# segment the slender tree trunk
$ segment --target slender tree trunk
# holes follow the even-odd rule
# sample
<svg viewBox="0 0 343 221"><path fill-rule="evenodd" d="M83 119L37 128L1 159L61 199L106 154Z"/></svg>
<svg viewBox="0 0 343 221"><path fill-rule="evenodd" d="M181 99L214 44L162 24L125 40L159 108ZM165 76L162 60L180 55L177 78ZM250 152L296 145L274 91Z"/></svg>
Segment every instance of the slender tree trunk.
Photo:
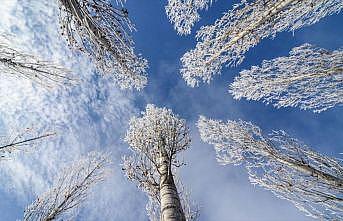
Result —
<svg viewBox="0 0 343 221"><path fill-rule="evenodd" d="M160 183L160 188L161 210L161 221L186 221L186 220L181 204L180 200L170 167L168 158L166 157L162 157L161 161L162 163L160 167L161 176Z"/></svg>

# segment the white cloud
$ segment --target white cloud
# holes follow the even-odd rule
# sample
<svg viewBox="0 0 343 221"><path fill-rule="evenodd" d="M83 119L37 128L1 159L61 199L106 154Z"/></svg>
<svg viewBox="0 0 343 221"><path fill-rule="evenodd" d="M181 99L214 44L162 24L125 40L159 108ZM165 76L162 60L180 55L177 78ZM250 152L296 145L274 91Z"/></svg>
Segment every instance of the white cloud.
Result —
<svg viewBox="0 0 343 221"><path fill-rule="evenodd" d="M54 60L70 68L75 76L81 80L74 86L66 88L61 87L50 91L33 84L27 80L0 75L0 122L8 129L14 124L20 127L32 127L39 130L53 130L57 132L57 136L28 153L19 154L11 161L0 161L0 179L2 192L15 198L22 209L38 195L48 188L53 177L60 168L70 161L91 150L98 150L111 151L114 159L114 168L115 172L105 184L97 188L97 192L88 203L87 210L80 214L87 214L88 219L83 216L82 220L97 220L105 215L110 219L114 216L121 220L126 217L128 208L141 199L143 195L135 196L135 187L127 184L119 169L121 153L125 152L126 148L121 140L129 119L136 111L133 104L131 93L119 91L109 77L99 76L92 71L92 66L86 57L78 56L73 56L58 33L57 9L55 5L48 3L44 0L6 0L1 2L0 9L2 16L0 23L1 30L11 34L11 41L13 45L47 60ZM133 220L145 213L144 209L131 214L131 219L124 220ZM12 219L21 218L23 214L13 214ZM17 209L3 207L0 211L9 209L17 212ZM140 206L144 207L144 202Z"/></svg>

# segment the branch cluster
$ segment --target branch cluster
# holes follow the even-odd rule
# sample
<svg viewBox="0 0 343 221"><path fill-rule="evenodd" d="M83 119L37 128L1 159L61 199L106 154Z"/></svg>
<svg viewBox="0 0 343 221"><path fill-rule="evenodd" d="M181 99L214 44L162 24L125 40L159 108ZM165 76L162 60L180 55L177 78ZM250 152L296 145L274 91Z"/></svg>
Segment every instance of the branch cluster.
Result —
<svg viewBox="0 0 343 221"><path fill-rule="evenodd" d="M113 73L113 78L121 88L133 88L140 89L145 86L147 80L146 75L147 61L139 55L136 55L134 51L134 44L131 38L130 33L134 28L128 17L128 12L125 8L120 9L113 7L108 0L58 0L60 4L60 16L61 32L66 38L71 48L88 54L92 58L99 70L105 73ZM122 4L119 0L121 6Z"/></svg>
<svg viewBox="0 0 343 221"><path fill-rule="evenodd" d="M8 44L8 40L2 36L0 38L0 70L1 74L6 74L13 75L20 78L25 78L48 88L57 85L72 81L72 79L68 77L69 71L65 68L59 65L52 62L46 61L36 57L34 55L25 53L13 48Z"/></svg>
<svg viewBox="0 0 343 221"><path fill-rule="evenodd" d="M208 7L212 2L212 0L168 0L168 4L165 8L168 17L170 21L170 22L174 24L174 28L177 32L178 34L182 35L186 35L191 33L191 30L193 26L196 22L200 20L199 10L207 9Z"/></svg>
<svg viewBox="0 0 343 221"><path fill-rule="evenodd" d="M249 70L244 70L240 72L240 76L236 77L234 82L230 85L230 93L237 99L244 97L250 100L261 100L267 104L272 103L275 107L298 106L302 109L311 109L315 112L321 112L333 107L337 104L341 105L343 102L343 50L341 49L331 52L320 48L316 48L308 44L305 44L299 47L293 48L288 57L281 57L268 61L263 61L261 67L254 66Z"/></svg>
<svg viewBox="0 0 343 221"><path fill-rule="evenodd" d="M244 164L248 171L250 180L252 184L257 184L273 192L276 196L291 201L296 207L305 212L310 216L330 220L341 220L343 217L343 200L342 196L343 188L343 165L341 161L320 154L311 150L296 139L292 138L283 131L275 131L268 136L264 136L260 128L250 123L242 121L229 121L225 124L220 121L210 120L204 117L200 117L198 124L199 131L202 139L215 147L218 161L223 164Z"/></svg>
<svg viewBox="0 0 343 221"><path fill-rule="evenodd" d="M25 209L24 220L27 221L42 221L55 220L63 218L63 220L72 219L73 213L81 204L85 200L91 189L96 183L103 181L106 176L107 172L106 166L110 163L108 156L97 152L92 152L88 154L88 156L83 158L62 170L61 172L54 182L52 188L45 193L29 206Z"/></svg>
<svg viewBox="0 0 343 221"><path fill-rule="evenodd" d="M201 27L196 36L199 41L194 49L187 52L181 59L182 65L181 74L188 84L193 87L198 85L200 81L209 83L215 74L220 74L223 64L230 66L234 66L239 64L243 61L245 53L252 47L258 44L261 39L271 36L274 37L278 32L285 31L293 31L299 28L313 24L328 15L339 12L343 7L343 2L340 0L301 0L257 0L252 2L243 1L239 4L235 5L233 9L228 11L223 17L219 19L213 25Z"/></svg>

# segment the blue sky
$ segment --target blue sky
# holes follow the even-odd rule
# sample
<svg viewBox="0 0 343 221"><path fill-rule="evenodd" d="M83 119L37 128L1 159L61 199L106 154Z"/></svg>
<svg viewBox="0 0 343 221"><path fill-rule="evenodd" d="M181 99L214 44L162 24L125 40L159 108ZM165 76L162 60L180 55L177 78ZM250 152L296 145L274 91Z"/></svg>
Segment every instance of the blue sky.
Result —
<svg viewBox="0 0 343 221"><path fill-rule="evenodd" d="M97 187L87 203L80 211L77 220L148 220L145 210L146 196L125 178L120 169L121 156L128 152L128 146L122 141L130 117L137 115L144 109L147 103L153 103L159 106L166 106L187 120L192 130L192 147L184 155L187 165L182 168L181 175L186 185L192 192L192 197L201 207L199 221L285 221L289 220L300 221L312 220L297 210L291 203L277 198L269 192L249 184L245 168L230 166L221 166L216 163L215 152L211 146L201 142L195 124L200 114L213 118L223 120L240 118L257 124L266 132L276 129L282 129L314 149L328 155L338 157L343 150L341 142L343 131L343 107L336 107L320 114L289 108L276 109L258 102L233 100L227 92L228 86L239 71L261 63L263 59L270 59L280 56L286 56L293 47L308 43L332 50L343 46L343 14L328 16L315 25L298 30L294 33L280 33L272 40L267 38L247 53L245 61L236 68L226 68L211 84L193 88L188 87L179 74L180 58L185 52L195 46L194 32L189 36L178 36L167 19L164 9L166 1L128 1L127 6L138 31L134 35L137 50L149 61L149 83L143 91L119 91L109 77L99 77L94 72L88 59L80 55L75 57L66 47L57 30L56 10L55 5L44 5L42 0L3 0L0 9L3 13L0 28L14 35L13 44L46 58L56 60L71 68L75 74L83 79L80 84L66 90L47 91L36 87L29 82L1 76L0 95L0 113L1 123L5 129L14 124L21 126L34 125L35 128L46 128L55 130L59 133L56 138L28 153L20 154L11 161L0 162L0 220L13 220L20 219L25 206L48 188L53 177L62 166L81 155L91 150L100 150L111 151L114 163L112 176L103 184ZM233 2L217 0L209 10L201 12L202 18L193 30L198 29L201 25L210 24L231 6Z"/></svg>

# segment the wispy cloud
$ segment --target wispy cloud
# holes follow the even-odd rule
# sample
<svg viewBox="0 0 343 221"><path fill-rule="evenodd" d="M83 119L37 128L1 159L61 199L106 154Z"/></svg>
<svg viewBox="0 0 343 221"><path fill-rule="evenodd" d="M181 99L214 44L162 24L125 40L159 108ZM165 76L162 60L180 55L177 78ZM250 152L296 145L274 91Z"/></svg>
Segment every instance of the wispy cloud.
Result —
<svg viewBox="0 0 343 221"><path fill-rule="evenodd" d="M46 1L6 0L0 4L3 18L0 22L1 30L11 35L12 45L39 56L47 60L54 60L71 69L74 78L78 79L74 86L60 87L53 90L47 90L26 80L1 75L0 96L0 116L3 127L10 128L13 122L19 127L32 127L38 130L52 130L57 132L56 137L40 145L28 153L19 154L10 161L0 161L0 168L2 188L1 196L15 198L21 211L38 195L47 189L58 170L66 164L91 150L111 151L114 160L113 168L114 172L106 182L98 187L96 194L92 195L86 209L80 212L81 220L95 220L116 217L120 220L134 220L138 217L145 217L144 204L140 205L143 209L134 212L127 216L128 211L132 204L138 205L143 196L134 194L135 186L128 185L120 170L120 155L127 150L121 139L127 126L128 120L136 111L132 101L132 95L128 92L123 92L117 89L109 76L99 76L94 71L92 65L86 57L76 56L71 53L58 32L57 7L52 3L46 3ZM21 218L23 214L13 213L9 220ZM13 204L0 209L17 211Z"/></svg>

